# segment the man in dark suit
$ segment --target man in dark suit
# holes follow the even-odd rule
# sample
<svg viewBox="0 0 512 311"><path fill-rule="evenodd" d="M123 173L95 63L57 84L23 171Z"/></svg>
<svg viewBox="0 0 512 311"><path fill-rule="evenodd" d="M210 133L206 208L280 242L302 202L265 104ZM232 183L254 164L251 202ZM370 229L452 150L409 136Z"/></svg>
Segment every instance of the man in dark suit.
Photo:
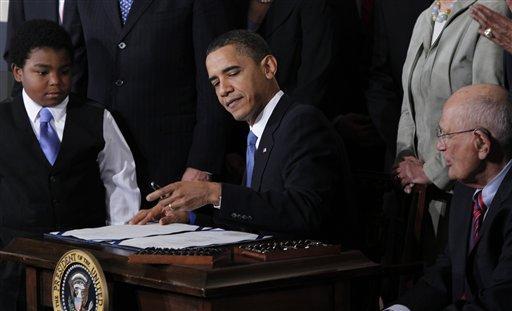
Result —
<svg viewBox="0 0 512 311"><path fill-rule="evenodd" d="M449 177L458 181L455 187L450 212L448 245L445 251L414 288L398 300L399 305L391 306L391 310L510 310L510 298L512 294L512 171L510 171L512 152L512 105L507 98L507 91L499 86L489 85L473 85L461 89L452 95L444 106L440 122L437 147L443 154L447 164Z"/></svg>
<svg viewBox="0 0 512 311"><path fill-rule="evenodd" d="M73 84L72 91L77 94L82 95L86 95L86 86L87 80L85 68L85 48L82 43L81 37L80 24L77 18L76 5L76 0L40 0L36 1L32 0L9 0L9 7L7 25L7 37L6 44L3 56L7 63L9 59L9 53L12 43L11 41L17 31L25 21L36 19L44 19L53 21L60 24L66 31L72 35L71 37L74 49ZM15 82L12 92L12 96L14 97L20 94L22 89L21 84Z"/></svg>
<svg viewBox="0 0 512 311"><path fill-rule="evenodd" d="M224 123L227 116L215 103L215 97L208 84L204 61L207 44L216 36L228 29L222 1L216 0L91 0L78 2L78 11L84 36L87 53L88 73L88 97L105 105L114 115L135 156L139 186L142 192L148 194L150 181L162 184L179 180L208 180L211 174L220 173L225 143Z"/></svg>
<svg viewBox="0 0 512 311"><path fill-rule="evenodd" d="M386 144L386 170L389 171L395 158L398 123L401 109L403 92L401 83L402 69L413 28L419 14L431 4L432 0L412 0L408 1L394 0L375 1L374 28L374 38L372 66L370 72L369 85L366 95L367 106L373 123L381 137ZM395 9L400 6L400 10Z"/></svg>
<svg viewBox="0 0 512 311"><path fill-rule="evenodd" d="M270 47L279 64L279 69L276 75L277 80L283 91L294 99L306 104L312 104L323 111L328 117L336 115L340 111L332 111L334 107L327 107L328 81L331 73L330 68L335 58L333 17L325 0L274 0L270 1L248 0L232 0L230 7L235 11L231 16L236 18L235 23L236 28L244 28L255 32L262 36ZM337 87L344 87L343 82Z"/></svg>
<svg viewBox="0 0 512 311"><path fill-rule="evenodd" d="M176 214L195 209L206 204L214 204L214 220L216 224L272 234L279 237L304 237L343 241L347 247L353 241L353 237L347 234L354 221L349 186L349 173L342 143L325 117L315 108L309 105L299 105L281 91L275 77L277 62L265 42L259 35L243 30L227 32L215 40L209 47L206 62L209 78L223 107L238 121L248 122L250 129L248 139L246 172L243 185L235 185L206 182L180 182L171 184L149 195L148 201L163 197L153 209L139 212L131 223L145 223L159 218L162 223L177 221Z"/></svg>

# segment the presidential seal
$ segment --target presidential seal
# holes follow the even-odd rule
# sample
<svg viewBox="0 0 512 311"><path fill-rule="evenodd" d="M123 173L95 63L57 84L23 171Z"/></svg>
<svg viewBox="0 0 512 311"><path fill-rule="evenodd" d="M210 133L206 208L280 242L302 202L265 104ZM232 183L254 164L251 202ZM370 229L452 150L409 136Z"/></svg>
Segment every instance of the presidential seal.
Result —
<svg viewBox="0 0 512 311"><path fill-rule="evenodd" d="M53 276L52 287L52 295L53 309L59 311L108 311L108 290L105 277L101 267L96 259L91 253L81 250L71 250L64 254L57 263Z"/></svg>

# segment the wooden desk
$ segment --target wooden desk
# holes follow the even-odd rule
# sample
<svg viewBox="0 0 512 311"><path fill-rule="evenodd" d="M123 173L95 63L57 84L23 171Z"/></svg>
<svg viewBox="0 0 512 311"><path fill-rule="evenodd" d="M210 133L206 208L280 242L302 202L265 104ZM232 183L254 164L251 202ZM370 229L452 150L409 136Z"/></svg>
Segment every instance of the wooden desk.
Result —
<svg viewBox="0 0 512 311"><path fill-rule="evenodd" d="M128 264L127 259L128 251L100 246L77 245L49 240L38 240L18 238L12 241L0 254L2 260L16 261L26 265L27 300L28 310L41 310L44 306L51 307L51 281L54 267L59 259L66 251L78 248L88 250L97 258L105 272L113 305L110 310L121 310L119 301L133 301L129 308L123 310L230 310L349 310L350 284L354 278L367 277L378 273L379 265L369 261L360 252L354 251L344 252L339 255L261 263L234 263L229 266L217 268L209 268L168 265L154 265ZM128 286L133 294L127 295L116 289L116 284L122 284L125 290Z"/></svg>

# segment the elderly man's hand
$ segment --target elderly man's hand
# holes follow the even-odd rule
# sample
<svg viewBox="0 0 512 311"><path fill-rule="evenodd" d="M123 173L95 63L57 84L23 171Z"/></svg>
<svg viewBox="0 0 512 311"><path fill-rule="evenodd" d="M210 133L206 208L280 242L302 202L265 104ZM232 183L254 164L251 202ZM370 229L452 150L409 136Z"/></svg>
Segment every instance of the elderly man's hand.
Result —
<svg viewBox="0 0 512 311"><path fill-rule="evenodd" d="M512 53L512 21L508 18L480 4L475 4L470 13L473 19L475 19L480 25L479 33L483 35L488 39L499 45L510 53ZM512 9L512 0L507 0L508 7ZM490 34L485 35L484 32L489 29L491 30Z"/></svg>
<svg viewBox="0 0 512 311"><path fill-rule="evenodd" d="M423 169L423 162L416 158L411 156L406 156L397 166L394 171L395 176L398 178L406 193L410 193L415 184L426 184L431 183L429 179L426 175Z"/></svg>
<svg viewBox="0 0 512 311"><path fill-rule="evenodd" d="M191 211L208 204L217 204L221 194L221 187L220 183L196 181L182 181L174 183L168 185L149 194L146 199L149 201L160 200L154 208L154 209L165 212L167 209L173 212L182 211Z"/></svg>

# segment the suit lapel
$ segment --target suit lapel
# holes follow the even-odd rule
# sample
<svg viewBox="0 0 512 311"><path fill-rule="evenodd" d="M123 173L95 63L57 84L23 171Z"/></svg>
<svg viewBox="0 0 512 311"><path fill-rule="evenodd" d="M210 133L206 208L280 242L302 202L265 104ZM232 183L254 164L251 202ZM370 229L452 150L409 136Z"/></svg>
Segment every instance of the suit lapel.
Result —
<svg viewBox="0 0 512 311"><path fill-rule="evenodd" d="M255 157L251 187L256 190L260 190L262 176L264 172L274 144L274 133L279 127L282 119L291 103L287 95L283 95L274 109L266 125L259 144L258 148L255 153Z"/></svg>
<svg viewBox="0 0 512 311"><path fill-rule="evenodd" d="M453 12L448 18L445 25L441 31L441 32L435 41L432 45L433 46L437 45L438 42L442 35L445 30L456 17L461 14L469 8L476 0L472 0L470 1L462 1L456 2L461 5L460 6L459 8L455 8Z"/></svg>
<svg viewBox="0 0 512 311"><path fill-rule="evenodd" d="M503 202L508 198L512 189L512 169L510 169L500 185L496 194L488 209L488 211L485 217L480 230L480 240L484 235L488 234L489 226L493 221L497 214L503 206ZM478 241L475 247L478 245Z"/></svg>
<svg viewBox="0 0 512 311"><path fill-rule="evenodd" d="M422 18L426 19L423 21L425 28L423 32L423 49L427 51L429 50L432 44L432 37L434 26L434 22L433 22L430 14L424 14L426 15ZM428 10L431 11L433 6L435 5L435 3L430 6Z"/></svg>
<svg viewBox="0 0 512 311"><path fill-rule="evenodd" d="M107 18L111 23L113 26L116 33L120 33L121 31L122 26L120 14L119 4L118 0L103 0L98 2L102 5L105 13L106 14L108 18Z"/></svg>
<svg viewBox="0 0 512 311"><path fill-rule="evenodd" d="M154 0L134 0L134 1L131 8L127 18L126 24L122 27L121 34L121 39L125 37L136 23L137 21L148 7L153 1Z"/></svg>
<svg viewBox="0 0 512 311"><path fill-rule="evenodd" d="M460 201L454 205L454 217L455 221L449 223L454 228L450 228L450 233L456 233L453 239L455 246L461 245L463 247L456 247L453 249L458 250L454 253L455 258L454 262L461 265L461 271L466 271L467 261L468 257L469 237L471 230L473 196L475 189L464 186L463 192L460 196Z"/></svg>
<svg viewBox="0 0 512 311"><path fill-rule="evenodd" d="M273 1L258 31L262 36L266 38L270 37L277 28L286 21L295 7L299 1Z"/></svg>
<svg viewBox="0 0 512 311"><path fill-rule="evenodd" d="M51 167L51 166L43 152L40 147L39 142L32 128L31 124L24 106L23 100L21 94L13 100L12 108L13 118L15 125L21 132L21 138L20 140L24 146L25 145L32 154L39 158L39 161L43 161L47 167Z"/></svg>

